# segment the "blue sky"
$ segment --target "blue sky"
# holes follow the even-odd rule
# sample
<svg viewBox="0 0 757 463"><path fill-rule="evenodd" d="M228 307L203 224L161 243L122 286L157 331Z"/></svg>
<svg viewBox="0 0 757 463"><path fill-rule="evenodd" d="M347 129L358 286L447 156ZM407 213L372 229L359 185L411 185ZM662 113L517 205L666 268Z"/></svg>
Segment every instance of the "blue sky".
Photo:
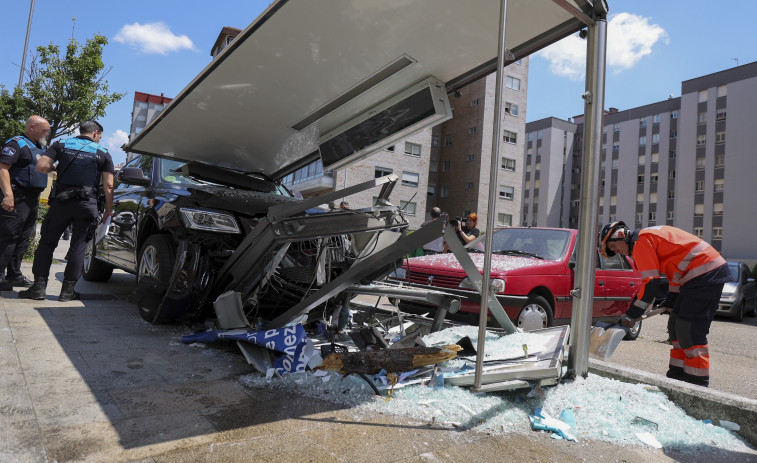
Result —
<svg viewBox="0 0 757 463"><path fill-rule="evenodd" d="M97 32L106 35L110 42L103 53L106 64L113 67L107 77L111 90L128 93L121 101L110 106L102 122L105 128L104 142L118 163L125 157L118 147L126 140L129 128L134 91L175 96L210 62L210 50L223 25L244 28L268 6L269 0L233 0L214 2L191 0L165 0L87 3L68 0L36 0L29 49L53 42L63 47L72 36L81 43ZM757 2L746 0L725 3L709 0L608 0L611 8L608 51L608 65L605 106L622 110L666 99L669 95L680 96L680 82L737 65L757 61L757 35L753 31L757 10ZM573 36L531 58L527 120L532 121L551 116L565 119L583 113L583 57L586 43ZM0 84L10 89L17 85L29 11L30 1L17 0L3 4L4 36L0 54Z"/></svg>

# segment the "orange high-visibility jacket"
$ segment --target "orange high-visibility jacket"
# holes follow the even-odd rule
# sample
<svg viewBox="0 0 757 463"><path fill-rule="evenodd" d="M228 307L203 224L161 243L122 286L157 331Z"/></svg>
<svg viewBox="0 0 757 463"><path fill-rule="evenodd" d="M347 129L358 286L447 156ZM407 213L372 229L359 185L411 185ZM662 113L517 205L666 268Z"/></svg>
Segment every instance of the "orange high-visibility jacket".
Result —
<svg viewBox="0 0 757 463"><path fill-rule="evenodd" d="M664 274L669 279L669 292L680 292L680 286L695 278L718 268L726 263L725 259L709 244L696 236L674 227L668 226L658 226L642 229L638 234L638 239L633 246L632 257L642 277L642 285L637 297L640 302L643 297L646 287L651 280Z"/></svg>

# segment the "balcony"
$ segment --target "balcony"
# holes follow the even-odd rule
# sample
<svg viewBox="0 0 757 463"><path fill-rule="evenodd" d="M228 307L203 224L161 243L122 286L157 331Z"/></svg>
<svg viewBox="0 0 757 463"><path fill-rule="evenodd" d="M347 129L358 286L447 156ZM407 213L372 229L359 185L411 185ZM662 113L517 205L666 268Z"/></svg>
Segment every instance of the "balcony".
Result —
<svg viewBox="0 0 757 463"><path fill-rule="evenodd" d="M289 189L298 191L304 195L308 195L325 191L333 191L335 187L335 171L331 170L327 170L311 175L297 178L290 182L284 182L284 185L288 187Z"/></svg>

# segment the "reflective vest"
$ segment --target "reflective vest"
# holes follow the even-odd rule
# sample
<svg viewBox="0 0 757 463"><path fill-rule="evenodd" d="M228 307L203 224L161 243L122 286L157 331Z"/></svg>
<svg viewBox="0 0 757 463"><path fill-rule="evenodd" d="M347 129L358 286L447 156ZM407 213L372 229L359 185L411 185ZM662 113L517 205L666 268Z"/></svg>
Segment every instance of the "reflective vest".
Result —
<svg viewBox="0 0 757 463"><path fill-rule="evenodd" d="M98 188L101 173L98 164L98 151L107 152L106 148L91 140L80 138L71 138L63 141L63 153L59 159L58 171L63 173L58 175L57 182L62 185L71 186L82 186Z"/></svg>
<svg viewBox="0 0 757 463"><path fill-rule="evenodd" d="M725 259L709 244L696 236L674 227L668 226L658 226L642 229L638 234L638 238L633 246L632 257L642 277L642 286L637 296L641 301L648 282L663 275L669 280L669 292L680 292L680 287L693 279L718 268L726 263Z"/></svg>
<svg viewBox="0 0 757 463"><path fill-rule="evenodd" d="M21 188L41 192L47 187L48 181L48 175L37 171L36 168L36 163L45 150L40 148L25 136L19 135L8 140L6 144L14 140L19 145L20 149L27 148L31 153L31 161L27 166L21 167L14 166L9 169L11 180L13 184Z"/></svg>

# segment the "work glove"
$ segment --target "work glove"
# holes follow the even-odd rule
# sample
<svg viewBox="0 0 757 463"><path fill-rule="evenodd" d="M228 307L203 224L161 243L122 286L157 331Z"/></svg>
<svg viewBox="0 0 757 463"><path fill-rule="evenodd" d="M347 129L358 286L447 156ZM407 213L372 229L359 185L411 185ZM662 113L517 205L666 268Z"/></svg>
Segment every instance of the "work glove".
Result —
<svg viewBox="0 0 757 463"><path fill-rule="evenodd" d="M629 329L633 327L639 320L638 318L632 318L625 314L623 314L620 318L617 324L622 326L625 328Z"/></svg>

